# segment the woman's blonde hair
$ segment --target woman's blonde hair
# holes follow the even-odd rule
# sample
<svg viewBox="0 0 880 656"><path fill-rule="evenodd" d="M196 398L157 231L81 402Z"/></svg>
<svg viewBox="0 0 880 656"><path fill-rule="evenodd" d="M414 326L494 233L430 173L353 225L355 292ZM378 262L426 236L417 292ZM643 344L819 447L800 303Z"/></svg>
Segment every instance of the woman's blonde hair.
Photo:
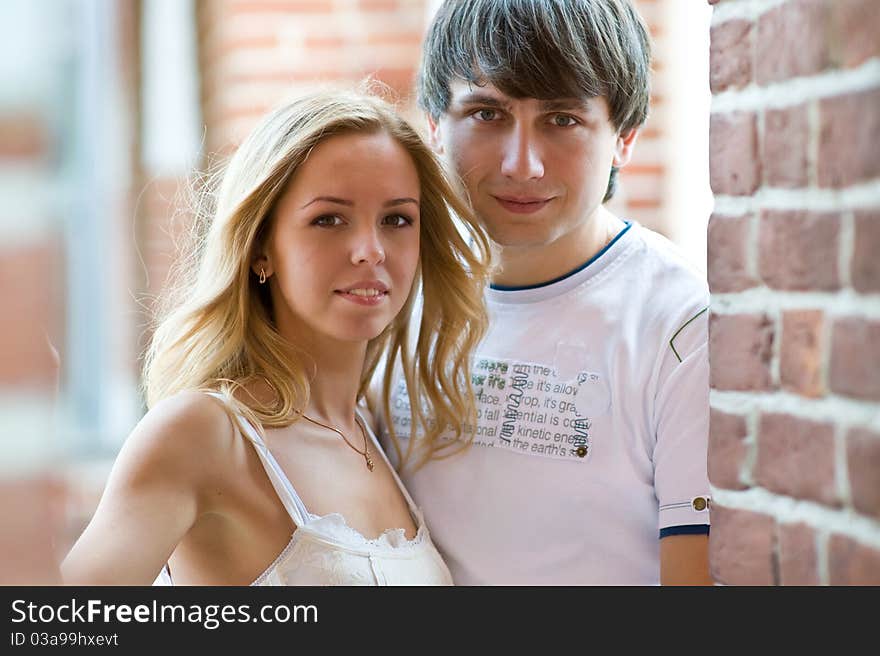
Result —
<svg viewBox="0 0 880 656"><path fill-rule="evenodd" d="M210 177L198 208L195 235L189 256L181 260L146 354L144 372L147 407L178 392L192 389L220 391L233 407L261 427L280 427L292 424L309 399L308 355L278 334L267 289L259 284L249 265L265 237L278 199L314 147L335 135L384 132L404 147L414 162L420 182L420 256L415 281L403 309L382 334L369 341L358 398L363 396L378 365L384 360L381 401L386 417L391 417L389 401L395 362L399 364L406 382L410 404L413 436L421 434L425 440L417 466L433 456L448 455L471 442L475 423L475 402L470 380L472 352L486 330L487 318L482 296L488 277L490 245L467 205L456 196L434 156L416 132L385 100L361 91L322 90L308 93L266 115L239 147L223 171ZM274 393L271 403L236 393L245 382L258 379L268 382ZM387 422L392 442L402 465L413 452L413 439L404 455L391 421ZM419 288L423 294L418 326L411 318ZM461 231L454 222L453 214L459 217ZM439 440L442 433L455 441Z"/></svg>

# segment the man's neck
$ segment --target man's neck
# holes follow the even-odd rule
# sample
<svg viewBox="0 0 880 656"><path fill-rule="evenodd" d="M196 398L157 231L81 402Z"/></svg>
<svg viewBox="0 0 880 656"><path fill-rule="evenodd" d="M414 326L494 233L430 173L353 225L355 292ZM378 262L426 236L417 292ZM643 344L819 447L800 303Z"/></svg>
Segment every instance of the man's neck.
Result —
<svg viewBox="0 0 880 656"><path fill-rule="evenodd" d="M523 287L546 283L561 277L583 265L605 248L624 227L623 222L600 205L593 218L583 223L576 231L570 232L549 243L532 246L499 246L499 268L492 280L493 285L501 287Z"/></svg>

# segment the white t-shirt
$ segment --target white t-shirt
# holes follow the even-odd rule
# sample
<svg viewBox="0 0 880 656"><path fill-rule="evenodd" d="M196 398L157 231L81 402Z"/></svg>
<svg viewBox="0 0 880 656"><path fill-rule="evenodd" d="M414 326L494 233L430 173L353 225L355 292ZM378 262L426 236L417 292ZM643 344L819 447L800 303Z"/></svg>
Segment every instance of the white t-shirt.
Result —
<svg viewBox="0 0 880 656"><path fill-rule="evenodd" d="M550 283L530 288L487 290L491 329L476 353L473 380L478 399L478 424L475 442L466 452L431 462L417 471L403 470L403 481L422 508L436 544L459 585L506 584L545 585L568 584L650 585L659 583L659 538L676 533L709 533L707 450L709 415L707 288L705 277L691 267L667 239L635 223L630 223L610 244L580 269ZM401 377L392 388L392 419L405 447L409 434L409 404ZM380 420L384 440L388 431Z"/></svg>

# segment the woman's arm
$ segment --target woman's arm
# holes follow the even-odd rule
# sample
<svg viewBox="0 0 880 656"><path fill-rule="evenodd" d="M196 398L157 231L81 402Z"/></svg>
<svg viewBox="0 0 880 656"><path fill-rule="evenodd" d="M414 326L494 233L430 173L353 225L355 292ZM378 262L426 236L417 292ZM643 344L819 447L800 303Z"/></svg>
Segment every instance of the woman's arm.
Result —
<svg viewBox="0 0 880 656"><path fill-rule="evenodd" d="M199 497L210 463L215 462L214 453L221 441L218 437L232 430L225 413L215 401L200 392L186 392L161 402L144 417L126 441L114 465L94 516L63 562L61 568L64 583L81 585L151 585L177 545L194 524L200 513Z"/></svg>

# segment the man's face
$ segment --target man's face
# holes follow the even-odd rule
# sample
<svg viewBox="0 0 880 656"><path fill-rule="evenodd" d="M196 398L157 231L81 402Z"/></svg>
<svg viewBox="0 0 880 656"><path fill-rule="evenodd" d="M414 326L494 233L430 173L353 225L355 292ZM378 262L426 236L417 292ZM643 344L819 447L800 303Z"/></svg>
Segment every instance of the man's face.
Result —
<svg viewBox="0 0 880 656"><path fill-rule="evenodd" d="M550 244L589 224L605 194L612 165L623 166L628 159L637 133L636 129L620 136L610 122L605 98L513 99L491 85L477 86L456 80L451 86L451 100L448 109L437 122L431 121L432 144L461 179L474 209L495 242L506 247L534 247Z"/></svg>

